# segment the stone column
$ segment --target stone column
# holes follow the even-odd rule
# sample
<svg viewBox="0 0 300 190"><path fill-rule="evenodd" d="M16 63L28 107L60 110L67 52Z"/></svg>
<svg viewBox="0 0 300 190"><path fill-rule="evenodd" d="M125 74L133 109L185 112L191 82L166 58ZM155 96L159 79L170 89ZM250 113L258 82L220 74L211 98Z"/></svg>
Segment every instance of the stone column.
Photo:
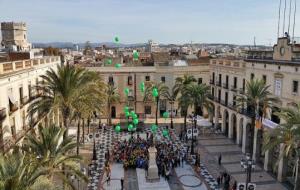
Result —
<svg viewBox="0 0 300 190"><path fill-rule="evenodd" d="M247 125L245 123L247 122L243 120L243 126L241 127L243 127L242 142L242 152L245 153L246 153L247 139L248 134L247 133Z"/></svg>
<svg viewBox="0 0 300 190"><path fill-rule="evenodd" d="M277 179L279 182L283 182L285 178L286 174L286 169L287 163L285 163L286 158L284 157L282 158L278 158L280 159L278 165L278 170ZM284 143L280 144L280 147L279 156L283 154L284 154L284 144L282 144Z"/></svg>
<svg viewBox="0 0 300 190"><path fill-rule="evenodd" d="M229 127L228 132L228 138L232 139L233 137L233 125L232 118L232 114L230 115L228 111L228 121L229 119L228 123Z"/></svg>
<svg viewBox="0 0 300 190"><path fill-rule="evenodd" d="M149 163L147 179L150 180L155 180L159 179L158 172L158 170L156 162L156 157L157 151L155 147L153 146L148 149L149 157Z"/></svg>
<svg viewBox="0 0 300 190"><path fill-rule="evenodd" d="M242 138L240 133L242 129L239 127L241 126L240 123L240 117L239 119L236 115L236 129L237 133L236 144L238 144L239 145Z"/></svg>
<svg viewBox="0 0 300 190"><path fill-rule="evenodd" d="M258 130L255 126L254 132L253 143L253 152L252 159L255 160L256 160L257 156L257 151L258 141L257 137L258 139Z"/></svg>
<svg viewBox="0 0 300 190"><path fill-rule="evenodd" d="M265 152L264 165L264 170L267 171L271 171L272 169L272 156L273 150L268 150Z"/></svg>
<svg viewBox="0 0 300 190"><path fill-rule="evenodd" d="M215 124L216 127L219 122L219 112L217 108L217 106L215 103L215 119L214 117L215 120L214 122Z"/></svg>

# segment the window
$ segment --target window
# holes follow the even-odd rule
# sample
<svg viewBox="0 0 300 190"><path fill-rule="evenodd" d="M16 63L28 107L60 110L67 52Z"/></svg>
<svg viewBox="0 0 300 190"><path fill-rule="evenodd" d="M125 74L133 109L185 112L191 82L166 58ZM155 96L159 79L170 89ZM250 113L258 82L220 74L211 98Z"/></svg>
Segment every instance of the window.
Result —
<svg viewBox="0 0 300 190"><path fill-rule="evenodd" d="M215 81L215 73L213 71L212 76L213 74L212 79L213 84Z"/></svg>
<svg viewBox="0 0 300 190"><path fill-rule="evenodd" d="M215 91L214 90L216 89L212 88L212 92L211 92L213 97L214 97Z"/></svg>
<svg viewBox="0 0 300 190"><path fill-rule="evenodd" d="M225 92L225 106L229 105L228 104L228 92Z"/></svg>
<svg viewBox="0 0 300 190"><path fill-rule="evenodd" d="M237 77L234 77L234 87L236 90L237 86Z"/></svg>
<svg viewBox="0 0 300 190"><path fill-rule="evenodd" d="M31 82L29 80L28 87L28 96L31 100L32 96L32 91L31 86Z"/></svg>
<svg viewBox="0 0 300 190"><path fill-rule="evenodd" d="M161 82L165 83L165 76L162 76L161 78Z"/></svg>
<svg viewBox="0 0 300 190"><path fill-rule="evenodd" d="M245 82L246 84L245 79L243 79L243 87L242 88L244 92L245 90Z"/></svg>
<svg viewBox="0 0 300 190"><path fill-rule="evenodd" d="M19 89L19 93L20 103L23 104L24 103L23 100L23 87L20 87Z"/></svg>
<svg viewBox="0 0 300 190"><path fill-rule="evenodd" d="M273 93L277 96L281 96L282 81L281 79L275 79L275 93Z"/></svg>
<svg viewBox="0 0 300 190"><path fill-rule="evenodd" d="M255 76L254 73L251 73L251 80L253 80Z"/></svg>
<svg viewBox="0 0 300 190"><path fill-rule="evenodd" d="M202 78L198 78L198 84L202 84Z"/></svg>
<svg viewBox="0 0 300 190"><path fill-rule="evenodd" d="M110 85L114 85L114 80L112 76L109 76L108 81L108 82Z"/></svg>
<svg viewBox="0 0 300 190"><path fill-rule="evenodd" d="M298 88L299 82L297 81L293 81L293 93L298 93Z"/></svg>
<svg viewBox="0 0 300 190"><path fill-rule="evenodd" d="M233 106L236 106L236 96L233 96Z"/></svg>
<svg viewBox="0 0 300 190"><path fill-rule="evenodd" d="M222 74L219 74L219 84L223 83L222 82Z"/></svg>
<svg viewBox="0 0 300 190"><path fill-rule="evenodd" d="M145 106L145 114L151 114L151 106Z"/></svg>
<svg viewBox="0 0 300 190"><path fill-rule="evenodd" d="M225 87L228 88L229 77L230 76L226 75L226 80Z"/></svg>
<svg viewBox="0 0 300 190"><path fill-rule="evenodd" d="M150 76L145 76L145 81L150 81Z"/></svg>
<svg viewBox="0 0 300 190"><path fill-rule="evenodd" d="M218 93L218 102L222 101L221 100L221 90L219 90Z"/></svg>
<svg viewBox="0 0 300 190"><path fill-rule="evenodd" d="M128 76L128 85L132 85L132 76Z"/></svg>
<svg viewBox="0 0 300 190"><path fill-rule="evenodd" d="M266 74L265 76L264 74L262 77L265 84L266 84L267 78Z"/></svg>

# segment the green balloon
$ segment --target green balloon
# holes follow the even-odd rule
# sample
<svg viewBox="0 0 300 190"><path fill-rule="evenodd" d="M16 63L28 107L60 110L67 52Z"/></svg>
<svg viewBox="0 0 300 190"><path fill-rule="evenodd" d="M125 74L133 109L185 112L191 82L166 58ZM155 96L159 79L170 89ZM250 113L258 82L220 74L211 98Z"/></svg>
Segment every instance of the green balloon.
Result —
<svg viewBox="0 0 300 190"><path fill-rule="evenodd" d="M153 97L157 97L158 96L158 92L157 88L153 88L152 93Z"/></svg>
<svg viewBox="0 0 300 190"><path fill-rule="evenodd" d="M124 91L124 92L126 95L127 97L129 93L129 88L125 88Z"/></svg>
<svg viewBox="0 0 300 190"><path fill-rule="evenodd" d="M111 65L112 63L112 59L110 58L106 60L106 64Z"/></svg>
<svg viewBox="0 0 300 190"><path fill-rule="evenodd" d="M168 130L164 129L163 131L163 135L164 137L168 137L169 135L169 134Z"/></svg>
<svg viewBox="0 0 300 190"><path fill-rule="evenodd" d="M114 66L117 68L121 68L122 65L119 63L118 63Z"/></svg>
<svg viewBox="0 0 300 190"><path fill-rule="evenodd" d="M157 125L153 124L151 127L151 131L152 133L156 133L157 131L157 127L158 129Z"/></svg>
<svg viewBox="0 0 300 190"><path fill-rule="evenodd" d="M130 113L131 116L134 117L135 112L132 110Z"/></svg>
<svg viewBox="0 0 300 190"><path fill-rule="evenodd" d="M135 49L133 52L133 58L134 60L138 60L139 58L139 51L138 53Z"/></svg>
<svg viewBox="0 0 300 190"><path fill-rule="evenodd" d="M144 82L141 82L139 86L142 93L143 92L145 91L145 86Z"/></svg>
<svg viewBox="0 0 300 190"><path fill-rule="evenodd" d="M120 125L117 125L115 128L115 130L117 133L121 131L121 129Z"/></svg>
<svg viewBox="0 0 300 190"><path fill-rule="evenodd" d="M127 112L125 112L125 116L128 117L130 116L130 114L127 110Z"/></svg>
<svg viewBox="0 0 300 190"><path fill-rule="evenodd" d="M138 120L136 117L133 121L134 124L137 125L139 121Z"/></svg>
<svg viewBox="0 0 300 190"><path fill-rule="evenodd" d="M123 109L124 112L129 112L129 107L127 106L126 105Z"/></svg>
<svg viewBox="0 0 300 190"><path fill-rule="evenodd" d="M128 126L128 131L132 131L133 130L133 126L134 125L130 124Z"/></svg>
<svg viewBox="0 0 300 190"><path fill-rule="evenodd" d="M163 115L163 116L166 120L169 116L169 112L164 112Z"/></svg>
<svg viewBox="0 0 300 190"><path fill-rule="evenodd" d="M116 36L115 35L114 40L115 43L119 43L120 40L118 36Z"/></svg>

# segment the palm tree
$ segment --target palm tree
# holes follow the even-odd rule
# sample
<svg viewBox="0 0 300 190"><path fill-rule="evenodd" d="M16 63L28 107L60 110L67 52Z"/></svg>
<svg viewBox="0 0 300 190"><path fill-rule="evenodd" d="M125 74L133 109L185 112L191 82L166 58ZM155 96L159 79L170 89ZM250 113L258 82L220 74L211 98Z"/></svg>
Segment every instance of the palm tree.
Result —
<svg viewBox="0 0 300 190"><path fill-rule="evenodd" d="M18 151L18 152L9 153L5 155L0 156L0 189L11 190L41 190L38 187L44 186L45 187L47 183L47 189L53 189L54 185L46 178L42 177L47 175L49 170L41 166L36 162L32 161L37 159L27 154L24 154Z"/></svg>
<svg viewBox="0 0 300 190"><path fill-rule="evenodd" d="M267 135L265 139L264 148L263 146L264 151L271 150L277 147L281 144L284 144L283 151L279 158L288 157L288 158L295 154L294 160L295 174L295 184L294 189L296 190L300 188L300 178L299 174L300 170L300 102L293 107L282 108L280 112L276 114L286 122L283 124L279 124L279 126L273 130L271 134Z"/></svg>
<svg viewBox="0 0 300 190"><path fill-rule="evenodd" d="M237 105L242 111L244 110L244 106L247 106L246 112L249 117L251 118L250 139L250 155L252 158L253 152L253 140L254 136L255 124L256 119L258 116L262 118L266 116L268 110L273 108L274 103L275 103L279 102L278 98L272 96L271 92L269 90L269 86L266 85L264 80L260 79L254 79L256 80L251 80L246 83L246 91L245 95L238 95L236 99L237 103ZM259 155L255 155L258 157L259 159Z"/></svg>
<svg viewBox="0 0 300 190"><path fill-rule="evenodd" d="M158 125L158 110L159 102L163 99L167 99L168 95L169 88L163 83L162 82L160 83L152 83L148 86L146 87L144 97L144 101L148 101L152 99L150 98L155 98L156 106L156 110L155 114L156 120L156 125ZM153 97L153 89L157 89L158 94L157 95L156 97Z"/></svg>
<svg viewBox="0 0 300 190"><path fill-rule="evenodd" d="M74 110L74 104L78 103L80 97L84 96L87 97L91 96L93 94L99 94L100 89L96 88L97 84L100 79L96 72L90 72L82 68L75 68L77 67L66 65L68 66L58 66L56 71L52 69L48 70L45 75L42 75L43 82L39 83L36 87L37 91L43 92L31 103L28 109L28 115L33 115L38 113L40 120L49 114L59 111L62 116L63 121L63 125L67 130L65 134L66 136L68 133L68 128L71 122L71 117Z"/></svg>
<svg viewBox="0 0 300 190"><path fill-rule="evenodd" d="M210 94L210 87L204 84L199 84L193 83L191 84L190 84L184 88L183 89L183 94L189 98L190 100L190 107L191 105L194 109L194 114L197 114L197 108L200 107L202 111L204 107L205 108L209 111L211 110L212 104L208 99L208 98Z"/></svg>
<svg viewBox="0 0 300 190"><path fill-rule="evenodd" d="M47 169L47 175L48 179L52 181L54 176L56 176L69 186L74 189L72 182L68 178L64 173L68 173L76 176L86 181L87 177L82 173L79 167L79 162L82 161L82 157L71 152L76 148L77 143L67 136L64 136L64 133L66 133L66 129L55 126L51 126L46 128L40 125L38 128L38 134L39 138L35 135L29 134L25 136L24 143L22 149L29 154L38 159L37 163L39 166Z"/></svg>
<svg viewBox="0 0 300 190"><path fill-rule="evenodd" d="M183 77L178 77L175 79L174 92L176 96L176 98L179 93L182 93L182 90L187 86L197 81L196 80L192 75L185 74Z"/></svg>
<svg viewBox="0 0 300 190"><path fill-rule="evenodd" d="M181 95L178 99L178 105L180 109L182 115L183 113L184 117L184 131L186 134L187 126L187 122L188 108L191 104L191 100L190 100L189 96L187 96Z"/></svg>
<svg viewBox="0 0 300 190"><path fill-rule="evenodd" d="M107 112L108 120L108 124L111 125L111 106L112 104L120 102L120 96L118 92L117 88L110 84L109 84L106 91L107 97Z"/></svg>
<svg viewBox="0 0 300 190"><path fill-rule="evenodd" d="M169 102L171 105L171 116L170 114L171 122L171 128L173 128L173 106L176 100L177 95L176 90L174 85L170 93L169 94L169 90L167 93L167 97L166 97Z"/></svg>

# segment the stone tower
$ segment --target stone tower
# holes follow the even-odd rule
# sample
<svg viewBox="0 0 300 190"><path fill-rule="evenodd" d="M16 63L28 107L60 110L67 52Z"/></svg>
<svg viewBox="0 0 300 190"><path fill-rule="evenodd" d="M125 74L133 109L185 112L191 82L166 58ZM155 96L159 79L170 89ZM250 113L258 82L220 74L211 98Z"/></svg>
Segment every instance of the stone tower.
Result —
<svg viewBox="0 0 300 190"><path fill-rule="evenodd" d="M2 39L1 43L3 47L4 46L7 51L22 51L22 52L26 51L30 51L31 47L31 44L27 42L27 30L26 23L20 22L21 23L9 22L4 22L2 23L1 24Z"/></svg>

